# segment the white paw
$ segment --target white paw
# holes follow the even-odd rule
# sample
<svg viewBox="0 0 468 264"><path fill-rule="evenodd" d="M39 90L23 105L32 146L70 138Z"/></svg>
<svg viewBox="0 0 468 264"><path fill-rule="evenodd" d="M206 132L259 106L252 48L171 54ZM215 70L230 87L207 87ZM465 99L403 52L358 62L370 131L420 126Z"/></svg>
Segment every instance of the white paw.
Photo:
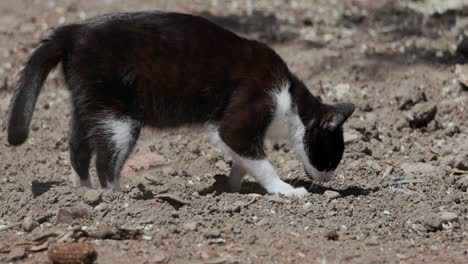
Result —
<svg viewBox="0 0 468 264"><path fill-rule="evenodd" d="M291 196L302 197L307 196L308 192L305 188L301 187L299 188L295 188L290 185L286 183L281 181L276 184L271 188L271 187L267 189L268 192L274 194L281 194L287 196Z"/></svg>
<svg viewBox="0 0 468 264"><path fill-rule="evenodd" d="M308 192L305 188L301 187L299 188L295 188L290 191L283 193L284 195L289 196L293 196L301 198L305 197L308 193Z"/></svg>

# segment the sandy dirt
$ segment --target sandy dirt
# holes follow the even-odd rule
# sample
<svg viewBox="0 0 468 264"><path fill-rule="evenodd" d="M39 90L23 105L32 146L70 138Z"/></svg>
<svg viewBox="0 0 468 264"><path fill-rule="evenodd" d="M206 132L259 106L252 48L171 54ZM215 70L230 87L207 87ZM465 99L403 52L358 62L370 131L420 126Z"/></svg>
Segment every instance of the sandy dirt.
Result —
<svg viewBox="0 0 468 264"><path fill-rule="evenodd" d="M326 0L266 1L135 1L113 0L85 1L57 0L1 0L0 5L0 110L2 118L0 139L0 262L43 263L47 260L47 246L58 241L77 241L93 244L98 253L97 263L435 263L467 263L468 255L468 91L458 83L454 65L465 62L455 52L464 30L468 28L468 8L463 6L464 1L446 1L454 5L432 7L428 4L445 1ZM145 130L124 172L122 193L74 188L68 179L71 174L67 139L70 114L69 96L59 70L52 72L39 98L28 142L18 148L7 145L4 121L16 75L29 52L50 27L109 12L151 9L172 10L204 15L239 34L264 41L274 48L315 95L330 103L348 101L357 104L357 110L345 126L347 149L334 181L323 184L308 180L290 147L281 142L267 145L271 159L284 179L296 186L305 186L311 193L302 199L267 195L251 178L245 179L241 193L227 193L225 184L232 161L211 144L203 129L184 128L176 131L155 131ZM91 174L96 187L95 169Z"/></svg>

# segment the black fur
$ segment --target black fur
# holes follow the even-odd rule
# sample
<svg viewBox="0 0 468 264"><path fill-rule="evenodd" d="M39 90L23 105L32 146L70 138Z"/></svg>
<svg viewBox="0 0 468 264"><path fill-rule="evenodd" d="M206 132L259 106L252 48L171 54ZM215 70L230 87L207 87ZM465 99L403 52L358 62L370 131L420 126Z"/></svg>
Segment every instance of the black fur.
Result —
<svg viewBox="0 0 468 264"><path fill-rule="evenodd" d="M90 160L94 152L97 156L97 170L101 185L105 186L119 176L122 167L137 140L141 127L146 126L164 128L196 123L214 123L218 125L221 138L236 154L257 159L265 157L263 146L264 136L272 117L272 103L269 96L277 81L288 80L291 84L291 94L304 125L316 120L307 128L309 137L305 143L310 145L309 157L316 167L326 170L337 167L343 151L341 125L354 109L347 108L340 112L318 101L290 71L284 62L272 49L261 43L243 38L218 26L203 18L186 14L154 12L139 12L107 15L57 28L30 56L22 72L12 100L8 124L8 141L13 145L20 145L26 140L33 111L40 90L50 70L61 61L73 104L73 117L71 122L70 149L72 166L82 180L87 180ZM108 119L124 120L131 123L131 137L124 151L117 152L110 140L112 136L101 124Z"/></svg>

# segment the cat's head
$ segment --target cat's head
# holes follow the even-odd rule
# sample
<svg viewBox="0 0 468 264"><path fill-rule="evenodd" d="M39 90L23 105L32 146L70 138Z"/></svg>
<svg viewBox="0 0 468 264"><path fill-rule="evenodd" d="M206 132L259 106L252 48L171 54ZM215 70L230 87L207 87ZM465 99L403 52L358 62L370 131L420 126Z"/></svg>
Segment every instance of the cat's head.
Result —
<svg viewBox="0 0 468 264"><path fill-rule="evenodd" d="M351 115L354 111L355 105L348 103L333 105L324 105L324 111L317 117L311 119L309 123L305 124L305 131L303 139L305 154L307 157L308 162L305 162L305 169L307 176L322 182L328 181L332 178L334 170L336 169L342 158L344 150L344 142L342 125Z"/></svg>

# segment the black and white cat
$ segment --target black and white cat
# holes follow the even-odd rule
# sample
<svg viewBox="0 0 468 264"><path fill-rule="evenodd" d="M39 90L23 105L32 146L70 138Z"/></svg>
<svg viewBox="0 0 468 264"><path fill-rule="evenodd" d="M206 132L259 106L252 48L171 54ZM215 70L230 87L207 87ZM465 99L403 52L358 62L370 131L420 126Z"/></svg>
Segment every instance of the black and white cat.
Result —
<svg viewBox="0 0 468 264"><path fill-rule="evenodd" d="M354 110L353 104L325 105L313 96L301 81L293 75L277 53L263 43L243 38L222 28L203 18L187 14L156 12L138 12L105 15L74 24L59 27L33 51L20 74L13 97L8 118L8 140L11 145L20 145L27 139L30 123L38 96L49 72L61 61L73 105L70 138L70 154L72 167L76 174L75 185L91 187L89 172L90 160L95 153L97 172L101 187L120 190L120 172L137 140L142 127L169 128L190 124L207 124L214 141L234 158L229 183L233 191L240 190L242 177L249 172L269 193L302 196L308 192L303 188L295 188L281 180L265 153L264 146L265 139L288 139L304 164L306 174L317 181L328 181L341 160L344 149L342 125Z"/></svg>

